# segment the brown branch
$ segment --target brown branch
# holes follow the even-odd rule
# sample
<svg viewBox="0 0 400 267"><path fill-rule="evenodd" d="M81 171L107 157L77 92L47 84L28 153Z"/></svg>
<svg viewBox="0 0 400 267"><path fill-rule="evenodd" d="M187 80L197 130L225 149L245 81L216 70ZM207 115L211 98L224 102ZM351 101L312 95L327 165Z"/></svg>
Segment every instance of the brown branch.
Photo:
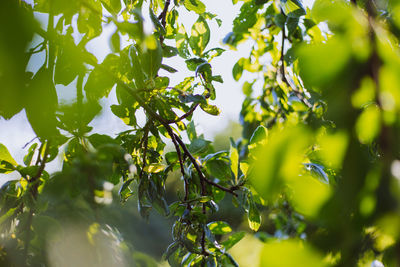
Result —
<svg viewBox="0 0 400 267"><path fill-rule="evenodd" d="M98 64L94 61L88 61L87 59L86 63L98 68L109 75L118 84L133 97L146 112L155 120L161 123L166 129L171 136L174 135L173 131L169 124L175 123L175 121L171 122L171 121L166 120L151 108L142 97L138 94L138 90L131 87L113 74L110 71ZM187 149L185 145L179 137L175 135L176 140L182 148L184 152L184 156L186 155L190 159L199 175L201 179L205 181L205 182L233 195L238 196L231 188L224 187L205 178L196 160ZM48 38L49 36L45 31L38 27L37 31L39 35L44 36L44 38Z"/></svg>
<svg viewBox="0 0 400 267"><path fill-rule="evenodd" d="M185 188L184 187L185 193L184 200L185 202L188 201L189 193L189 184L185 176L185 173L183 163L182 156L179 145L176 140L174 134L170 134L171 136L172 141L175 147L175 149L177 153L180 166L181 173L184 180L184 184ZM189 209L190 209L190 205L188 202L187 207Z"/></svg>
<svg viewBox="0 0 400 267"><path fill-rule="evenodd" d="M166 122L169 124L175 123L179 122L188 117L192 114L193 114L193 113L199 105L198 103L194 105L193 105L188 112L184 114L178 118L174 120L167 120Z"/></svg>
<svg viewBox="0 0 400 267"><path fill-rule="evenodd" d="M42 176L46 163L49 152L49 142L47 142L43 158L41 160L39 168L35 176L31 177L28 181L28 191L35 200L36 200L38 191L39 184L38 182L40 177ZM27 260L29 248L29 244L31 240L31 228L33 217L34 212L34 208L32 206L29 210L29 214L28 215L26 231L27 231L26 236L24 249L23 256L24 254L25 263L27 263ZM39 149L39 156L44 144L42 142L41 149ZM39 162L40 161L40 157L38 157Z"/></svg>
<svg viewBox="0 0 400 267"><path fill-rule="evenodd" d="M161 20L161 23L165 29L166 23L166 14L167 14L170 3L170 0L166 0L165 5L163 10L159 16L158 19Z"/></svg>
<svg viewBox="0 0 400 267"><path fill-rule="evenodd" d="M188 150L186 146L183 142L179 137L175 135L175 137L177 141L183 150L186 155L190 160L193 164L199 176L201 181L203 181L220 189L223 191L230 193L236 196L238 196L231 188L227 188L216 183L207 179L202 172L198 163L191 153Z"/></svg>
<svg viewBox="0 0 400 267"><path fill-rule="evenodd" d="M285 58L284 47L286 36L286 28L284 23L282 30L281 48L280 55L280 60L281 64L280 69L281 78L284 83L291 88L291 89L295 94L308 108L312 108L312 105L296 87L289 82L286 76L285 65L284 56ZM281 9L281 13L284 14L282 10Z"/></svg>
<svg viewBox="0 0 400 267"><path fill-rule="evenodd" d="M164 29L165 29L166 23L166 14L167 14L170 3L170 0L167 0L165 3L164 9L163 10L159 16L158 19L161 20L161 23ZM164 43L164 37L160 32L160 42L162 46Z"/></svg>
<svg viewBox="0 0 400 267"><path fill-rule="evenodd" d="M148 130L150 123L149 125L150 121L149 119L144 127L144 134L143 138L141 142L141 146L143 146L143 153L142 162L143 160L142 168L139 174L139 180L141 180L143 176L144 170L144 169L146 166L146 160L148 145L148 138L149 128Z"/></svg>

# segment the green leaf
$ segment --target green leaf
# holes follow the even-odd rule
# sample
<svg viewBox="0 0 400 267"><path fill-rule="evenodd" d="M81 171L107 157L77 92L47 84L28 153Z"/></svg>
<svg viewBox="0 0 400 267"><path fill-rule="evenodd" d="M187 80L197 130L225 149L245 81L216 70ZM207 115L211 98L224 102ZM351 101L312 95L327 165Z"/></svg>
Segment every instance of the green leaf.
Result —
<svg viewBox="0 0 400 267"><path fill-rule="evenodd" d="M171 73L175 73L179 70L176 70L176 69L165 64L162 64L161 67L161 69L163 69L168 72Z"/></svg>
<svg viewBox="0 0 400 267"><path fill-rule="evenodd" d="M260 266L313 266L318 267L329 266L324 260L324 256L319 253L308 244L309 243L302 240L294 239L288 239L286 240L276 240L270 241L266 244L262 250L260 260Z"/></svg>
<svg viewBox="0 0 400 267"><path fill-rule="evenodd" d="M250 139L248 148L250 153L254 153L258 148L261 148L261 146L266 144L267 142L268 133L268 129L265 127L261 125L256 128L256 129L253 133Z"/></svg>
<svg viewBox="0 0 400 267"><path fill-rule="evenodd" d="M207 172L216 178L220 179L221 180L229 180L231 177L231 170L228 163L226 161L217 159L213 159L215 160L210 160L206 162L206 166Z"/></svg>
<svg viewBox="0 0 400 267"><path fill-rule="evenodd" d="M200 104L201 109L207 113L211 115L216 116L220 114L221 112L219 108L214 105L206 104L208 105L203 104Z"/></svg>
<svg viewBox="0 0 400 267"><path fill-rule="evenodd" d="M208 25L205 19L201 16L199 16L198 20L193 24L191 32L191 35L189 39L189 44L192 49L193 53L198 56L202 56L202 54L208 43L210 39L210 30Z"/></svg>
<svg viewBox="0 0 400 267"><path fill-rule="evenodd" d="M229 237L228 239L221 243L221 245L223 245L226 250L228 250L234 246L236 244L245 236L245 232L244 231L240 231L240 232L235 233L230 236Z"/></svg>
<svg viewBox="0 0 400 267"><path fill-rule="evenodd" d="M360 142L365 144L370 143L377 137L381 129L381 111L376 105L370 105L364 109L361 114L358 118L355 127L358 138Z"/></svg>
<svg viewBox="0 0 400 267"><path fill-rule="evenodd" d="M233 24L233 32L239 34L247 33L249 28L251 28L257 21L257 11L260 7L254 3L252 2L254 1L250 1L245 3L241 7L239 15L234 19Z"/></svg>
<svg viewBox="0 0 400 267"><path fill-rule="evenodd" d="M230 159L231 165L231 170L234 175L236 183L238 181L238 177L239 163L239 154L237 148L236 148L231 145L230 146L229 157Z"/></svg>
<svg viewBox="0 0 400 267"><path fill-rule="evenodd" d="M152 35L152 39L155 43L155 47L147 47L147 48L144 52L139 55L142 67L144 72L147 76L149 79L154 78L155 78L157 74L159 69L161 68L162 56L162 49L159 40L153 36Z"/></svg>
<svg viewBox="0 0 400 267"><path fill-rule="evenodd" d="M51 76L51 72L44 66L42 66L32 80L25 96L27 100L25 108L27 117L33 129L38 136L46 139L50 139L54 137L59 133L57 129L57 122L55 113L58 105L58 99L56 89Z"/></svg>
<svg viewBox="0 0 400 267"><path fill-rule="evenodd" d="M154 13L152 8L150 6L149 8L149 12L151 20L152 20L153 24L158 32L162 35L165 35L166 33L166 32L163 26L160 21Z"/></svg>
<svg viewBox="0 0 400 267"><path fill-rule="evenodd" d="M81 52L75 44L73 37L69 34L64 36L63 44L60 48L60 50L57 56L57 60L55 66L54 81L58 84L68 85L75 79L77 75L81 73L85 70L81 56Z"/></svg>
<svg viewBox="0 0 400 267"><path fill-rule="evenodd" d="M187 34L185 29L183 25L182 24L178 26L177 33L175 37L176 45L177 48L180 56L185 59L189 58L190 54L188 47L189 47L189 43Z"/></svg>
<svg viewBox="0 0 400 267"><path fill-rule="evenodd" d="M107 135L102 134L98 134L97 133L90 135L88 138L89 142L92 144L94 148L97 148L101 146L101 145L108 144L117 144L117 143L114 139Z"/></svg>
<svg viewBox="0 0 400 267"><path fill-rule="evenodd" d="M167 57L167 58L175 56L179 53L178 49L174 47L170 46L164 46L163 49L163 57Z"/></svg>
<svg viewBox="0 0 400 267"><path fill-rule="evenodd" d="M204 4L199 0L184 0L184 5L187 10L196 12L196 13L200 15L206 11L206 8Z"/></svg>
<svg viewBox="0 0 400 267"><path fill-rule="evenodd" d="M58 14L62 13L67 15L71 15L74 14L79 11L80 6L78 2L73 1L53 0L52 3L52 12L54 12L54 14ZM50 1L46 0L34 0L34 7L35 11L39 12L48 13L50 12Z"/></svg>
<svg viewBox="0 0 400 267"><path fill-rule="evenodd" d="M120 12L121 8L121 1L119 0L101 0L101 1L103 5L107 10L109 12L113 14L118 14Z"/></svg>
<svg viewBox="0 0 400 267"><path fill-rule="evenodd" d="M232 228L230 227L228 223L221 221L214 221L216 222L211 222L207 224L207 226L213 234L217 235L221 235L226 234L232 232Z"/></svg>
<svg viewBox="0 0 400 267"><path fill-rule="evenodd" d="M223 83L223 80L221 75L215 75L217 76L212 76L211 79L213 81L220 82L218 83Z"/></svg>
<svg viewBox="0 0 400 267"><path fill-rule="evenodd" d="M249 201L248 220L249 225L250 229L257 232L261 224L261 216L259 212L257 207L252 198L250 198Z"/></svg>
<svg viewBox="0 0 400 267"><path fill-rule="evenodd" d="M133 108L120 105L111 105L110 107L113 114L122 119L122 120L126 125L130 125L131 126L136 125L137 121L136 120L135 111L137 111Z"/></svg>
<svg viewBox="0 0 400 267"><path fill-rule="evenodd" d="M134 23L126 21L122 22L115 22L116 25L121 33L122 34L127 34L137 42L137 44L141 44L145 37L145 35L143 29L143 25L141 15L137 14L137 16L138 22Z"/></svg>
<svg viewBox="0 0 400 267"><path fill-rule="evenodd" d="M351 57L351 49L346 39L338 37L333 37L324 43L309 45L301 45L296 51L299 58L299 67L301 76L304 80L306 82L314 86L322 86L331 84L339 79L336 78L346 66ZM329 65L325 63L329 61Z"/></svg>
<svg viewBox="0 0 400 267"><path fill-rule="evenodd" d="M114 53L116 53L120 52L121 45L120 36L118 31L115 31L112 35L109 42L111 50Z"/></svg>
<svg viewBox="0 0 400 267"><path fill-rule="evenodd" d="M129 189L129 185L135 180L133 179L129 179L125 181L119 190L119 192L118 193L120 197L122 202L125 202L132 194L133 196L133 192Z"/></svg>
<svg viewBox="0 0 400 267"><path fill-rule="evenodd" d="M33 144L29 147L28 152L24 157L24 163L27 167L28 166L30 165L36 148L37 148L38 144L36 143Z"/></svg>
<svg viewBox="0 0 400 267"><path fill-rule="evenodd" d="M141 89L145 88L144 79L145 81L144 74L139 56L141 53L137 48L135 45L131 45L129 49L129 57L131 62L132 72L133 77L135 81L135 84L137 88Z"/></svg>
<svg viewBox="0 0 400 267"><path fill-rule="evenodd" d="M199 138L193 139L189 146L188 149L190 153L195 155L198 154L206 152L208 150L208 146L210 143L210 141L206 141L206 140Z"/></svg>
<svg viewBox="0 0 400 267"><path fill-rule="evenodd" d="M205 52L204 52L203 56L207 58L208 60L212 60L214 58L219 56L224 52L227 50L220 48L213 48L209 50Z"/></svg>
<svg viewBox="0 0 400 267"><path fill-rule="evenodd" d="M202 95L197 94L195 95L190 94L188 95L179 95L179 100L184 103L207 103L205 97Z"/></svg>
<svg viewBox="0 0 400 267"><path fill-rule="evenodd" d="M280 0L280 6L287 17L297 18L306 14L305 10L300 0Z"/></svg>
<svg viewBox="0 0 400 267"><path fill-rule="evenodd" d="M244 59L242 58L238 60L233 67L232 72L233 78L237 81L241 78L243 71L244 67L243 69L243 63Z"/></svg>
<svg viewBox="0 0 400 267"><path fill-rule="evenodd" d="M166 251L164 252L163 257L164 260L168 260L171 255L176 251L179 249L180 245L180 243L178 242L173 242L173 243L169 245Z"/></svg>
<svg viewBox="0 0 400 267"><path fill-rule="evenodd" d="M150 173L158 173L164 170L167 166L159 163L153 163L151 164L150 164L144 167L144 171Z"/></svg>
<svg viewBox="0 0 400 267"><path fill-rule="evenodd" d="M113 54L109 54L104 60L100 66L94 68L92 72L90 73L87 81L84 87L84 89L89 100L93 100L97 101L99 99L103 97L107 97L109 94L112 88L116 82L113 77L119 65L119 57Z"/></svg>
<svg viewBox="0 0 400 267"><path fill-rule="evenodd" d="M13 166L17 166L18 164L13 158L9 152L6 146L1 143L0 144L0 161L5 161L12 164Z"/></svg>
<svg viewBox="0 0 400 267"><path fill-rule="evenodd" d="M207 61L201 58L193 58L185 60L185 62L187 66L187 68L191 71L195 71L198 66L202 64L207 63Z"/></svg>
<svg viewBox="0 0 400 267"><path fill-rule="evenodd" d="M274 18L275 18L275 24L282 29L285 25L287 18L284 14L280 13L278 14L276 14Z"/></svg>
<svg viewBox="0 0 400 267"><path fill-rule="evenodd" d="M2 214L0 218L0 225L1 225L8 219L12 217L17 209L17 207L9 209L6 213Z"/></svg>
<svg viewBox="0 0 400 267"><path fill-rule="evenodd" d="M170 164L178 162L178 156L177 152L173 151L171 152L169 152L165 154L165 159L168 164Z"/></svg>
<svg viewBox="0 0 400 267"><path fill-rule="evenodd" d="M211 79L212 75L211 66L208 62L205 62L197 66L195 72L195 76L202 75L203 78L207 81L209 81Z"/></svg>
<svg viewBox="0 0 400 267"><path fill-rule="evenodd" d="M200 203L205 203L211 201L212 201L212 200L211 196L202 196L197 199Z"/></svg>
<svg viewBox="0 0 400 267"><path fill-rule="evenodd" d="M186 132L190 141L192 141L197 138L197 135L195 127L193 120L187 125L187 129Z"/></svg>
<svg viewBox="0 0 400 267"><path fill-rule="evenodd" d="M89 40L101 34L102 30L102 9L100 1L94 0L90 0L86 1L85 5L81 5L79 10L79 14L77 22L77 27L79 32L86 35Z"/></svg>

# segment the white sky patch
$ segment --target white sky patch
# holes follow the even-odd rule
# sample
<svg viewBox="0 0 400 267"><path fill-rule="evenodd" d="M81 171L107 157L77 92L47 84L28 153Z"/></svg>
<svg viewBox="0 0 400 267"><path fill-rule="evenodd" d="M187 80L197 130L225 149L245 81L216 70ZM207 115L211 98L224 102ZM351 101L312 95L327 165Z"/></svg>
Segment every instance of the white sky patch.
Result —
<svg viewBox="0 0 400 267"><path fill-rule="evenodd" d="M391 172L394 177L399 180L400 183L400 161L398 160L394 160L391 165Z"/></svg>

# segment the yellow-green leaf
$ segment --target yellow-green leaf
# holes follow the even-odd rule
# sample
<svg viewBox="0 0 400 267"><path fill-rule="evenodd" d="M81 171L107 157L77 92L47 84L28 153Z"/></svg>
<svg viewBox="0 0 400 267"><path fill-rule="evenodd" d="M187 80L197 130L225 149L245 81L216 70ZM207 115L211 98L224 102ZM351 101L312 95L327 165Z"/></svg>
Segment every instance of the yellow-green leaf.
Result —
<svg viewBox="0 0 400 267"><path fill-rule="evenodd" d="M198 56L201 56L208 43L210 39L210 30L208 25L205 19L201 16L200 15L197 21L196 21L192 27L191 34L189 41L189 44L192 49L194 54Z"/></svg>
<svg viewBox="0 0 400 267"><path fill-rule="evenodd" d="M144 167L144 171L150 173L157 173L163 171L166 167L167 166L159 163L153 163L151 164L150 164Z"/></svg>
<svg viewBox="0 0 400 267"><path fill-rule="evenodd" d="M9 151L6 146L0 143L0 161L6 161L10 163L14 166L18 165L18 164L13 158L9 152Z"/></svg>

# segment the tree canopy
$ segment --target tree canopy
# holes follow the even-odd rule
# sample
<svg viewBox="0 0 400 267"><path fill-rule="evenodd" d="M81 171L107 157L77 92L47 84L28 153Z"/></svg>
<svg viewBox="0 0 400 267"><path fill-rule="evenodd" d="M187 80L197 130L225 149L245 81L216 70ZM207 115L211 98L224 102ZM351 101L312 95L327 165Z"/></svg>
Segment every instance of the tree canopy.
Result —
<svg viewBox="0 0 400 267"><path fill-rule="evenodd" d="M18 173L19 179L5 181L0 190L0 262L2 266L152 266L160 264L175 266L237 266L240 260L231 255L231 248L239 245L250 234L262 248L251 266L396 266L400 264L400 145L399 141L400 113L400 2L396 0L315 0L311 9L305 8L300 0L232 0L241 9L232 23L232 31L224 37L221 46L210 48L211 24L221 25L221 19L200 0L43 0L25 1L9 0L0 2L0 118L8 120L23 111L37 137L29 142L22 162L17 162L6 146L0 143L0 174ZM213 70L214 59L225 53L233 53L243 43L250 44L251 50L231 67L233 76L244 95L239 121L242 127L242 137L236 140L230 137L230 147L222 150L196 130L193 113L203 112L216 117L222 112L215 104L222 77ZM138 251L129 241L129 227L137 227L136 218L121 210L123 206L136 209L144 221L152 221L154 210L172 223L171 229L157 228L170 236L170 244L165 246L163 257ZM115 136L98 133L91 123L104 110L109 110L129 128ZM110 25L115 29L109 39L110 53L101 61L87 46ZM185 27L180 18L186 14L197 17L190 29ZM64 89L74 93L74 100L66 103L60 101ZM41 66L34 71L29 67L36 54L41 55ZM47 170L48 162L61 161L59 171L52 173ZM189 75L177 83L170 82L174 76L188 70ZM101 99L108 98L116 94L118 103L105 106ZM174 59L185 60L185 71L172 64ZM154 248L160 242L150 234L143 239L152 239ZM150 31L145 26L146 22L153 23ZM247 226L242 225L244 215Z"/></svg>

